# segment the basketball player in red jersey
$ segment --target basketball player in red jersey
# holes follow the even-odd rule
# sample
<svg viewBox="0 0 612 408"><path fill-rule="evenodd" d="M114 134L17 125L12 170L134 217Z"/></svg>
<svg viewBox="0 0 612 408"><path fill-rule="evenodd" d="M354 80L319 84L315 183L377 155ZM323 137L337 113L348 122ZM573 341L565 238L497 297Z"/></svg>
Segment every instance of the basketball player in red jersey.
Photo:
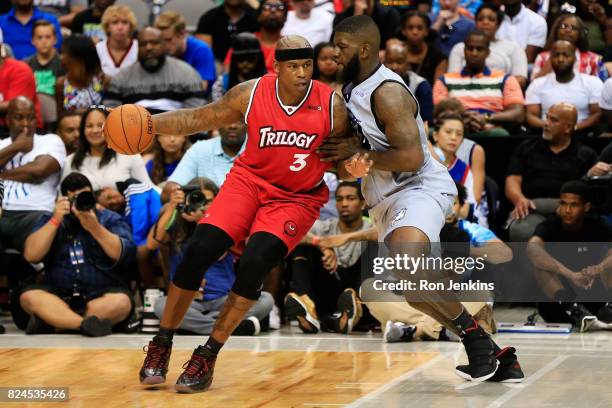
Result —
<svg viewBox="0 0 612 408"><path fill-rule="evenodd" d="M298 244L318 217L320 209L328 200L328 190L323 180L323 173L331 164L321 161L316 151L329 134L344 136L348 129L347 112L342 98L326 85L311 79L313 67L313 49L303 37L289 36L281 39L276 47L275 75L269 75L234 86L220 101L200 108L174 111L152 116L158 134L191 134L225 126L244 119L248 126L248 139L245 151L236 161L217 197L198 226L171 283L159 332L149 343L146 357L140 372L140 383L153 386L165 382L171 351L173 334L180 324L201 283L205 271L230 247L241 247L247 239L236 274L236 280L206 344L195 349L174 387L180 392L202 392L210 386L217 354L258 297L265 275ZM347 169L358 175L368 173L367 155L355 156Z"/></svg>

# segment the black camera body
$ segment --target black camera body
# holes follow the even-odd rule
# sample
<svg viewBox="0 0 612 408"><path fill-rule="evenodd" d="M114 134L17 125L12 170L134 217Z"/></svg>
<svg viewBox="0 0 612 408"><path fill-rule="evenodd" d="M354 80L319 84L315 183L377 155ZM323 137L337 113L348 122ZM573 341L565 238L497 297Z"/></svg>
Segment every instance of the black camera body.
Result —
<svg viewBox="0 0 612 408"><path fill-rule="evenodd" d="M90 191L83 191L74 196L70 201L71 205L74 205L77 210L82 212L89 211L95 208L96 200L94 194Z"/></svg>
<svg viewBox="0 0 612 408"><path fill-rule="evenodd" d="M181 190L185 193L185 199L183 203L177 205L177 210L186 213L191 213L199 210L206 205L208 201L205 196L202 192L200 186L181 186Z"/></svg>

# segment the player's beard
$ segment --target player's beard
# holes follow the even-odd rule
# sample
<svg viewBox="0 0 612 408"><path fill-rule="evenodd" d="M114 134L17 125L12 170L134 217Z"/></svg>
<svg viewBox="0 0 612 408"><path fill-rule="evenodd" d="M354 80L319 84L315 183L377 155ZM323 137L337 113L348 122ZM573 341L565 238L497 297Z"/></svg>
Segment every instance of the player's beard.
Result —
<svg viewBox="0 0 612 408"><path fill-rule="evenodd" d="M348 62L344 67L344 68L339 74L341 80L344 84L348 83L355 82L360 71L360 62L357 54L355 54Z"/></svg>

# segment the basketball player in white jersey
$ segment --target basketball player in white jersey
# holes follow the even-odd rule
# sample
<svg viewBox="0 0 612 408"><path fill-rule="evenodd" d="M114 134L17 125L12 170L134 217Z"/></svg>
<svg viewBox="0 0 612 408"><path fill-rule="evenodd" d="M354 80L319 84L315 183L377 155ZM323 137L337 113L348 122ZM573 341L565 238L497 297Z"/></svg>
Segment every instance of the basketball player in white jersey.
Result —
<svg viewBox="0 0 612 408"><path fill-rule="evenodd" d="M432 243L439 243L439 234L444 224L446 215L450 213L456 190L453 181L445 167L430 156L427 146L427 136L420 116L418 103L401 78L381 64L379 59L380 33L374 21L366 14L343 19L335 28L334 42L337 62L341 70L344 84L343 92L352 125L359 137L365 137L371 147L368 153L371 167L363 182L363 194L366 199L371 217L378 231L379 241L384 242L394 255L400 252L415 257L432 253ZM521 382L524 377L513 348L500 349L456 299L450 302L448 294L429 294L415 301L413 297L409 301L412 306L433 317L449 329L461 336L470 364L457 367L456 372L463 378L473 381ZM352 157L364 158L365 151L355 139L328 138L320 150L331 161ZM367 174L358 174L347 169L353 176L360 177Z"/></svg>

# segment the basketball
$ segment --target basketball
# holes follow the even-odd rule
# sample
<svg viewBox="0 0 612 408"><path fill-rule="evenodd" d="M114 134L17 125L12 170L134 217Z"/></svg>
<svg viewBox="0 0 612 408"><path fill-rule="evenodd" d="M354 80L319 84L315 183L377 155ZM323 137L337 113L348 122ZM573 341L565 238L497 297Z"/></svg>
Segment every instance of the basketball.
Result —
<svg viewBox="0 0 612 408"><path fill-rule="evenodd" d="M155 135L153 123L150 113L144 108L140 106L132 104L127 104L120 106L112 111L107 118L104 127L104 135L108 145L111 149L118 153L128 155L133 155L141 153L147 150L151 144Z"/></svg>

